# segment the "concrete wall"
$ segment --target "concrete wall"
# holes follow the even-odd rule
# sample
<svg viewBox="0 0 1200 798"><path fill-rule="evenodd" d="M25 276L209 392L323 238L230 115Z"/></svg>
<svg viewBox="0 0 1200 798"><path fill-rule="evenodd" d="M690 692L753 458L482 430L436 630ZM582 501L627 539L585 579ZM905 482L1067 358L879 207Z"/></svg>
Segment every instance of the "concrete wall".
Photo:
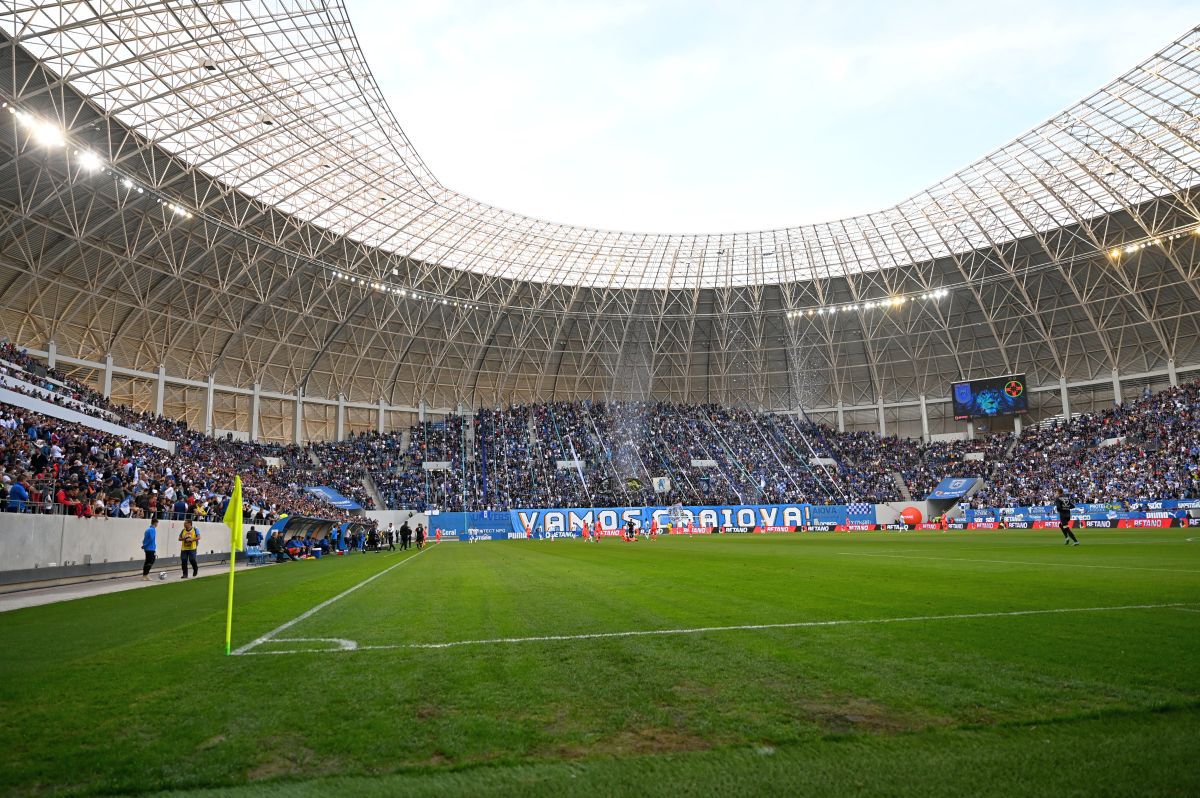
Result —
<svg viewBox="0 0 1200 798"><path fill-rule="evenodd" d="M907 508L915 508L920 511L923 521L930 521L932 511L931 502L923 501L899 502L891 502L877 505L877 522L883 524L894 523L899 520L901 511Z"/></svg>
<svg viewBox="0 0 1200 798"><path fill-rule="evenodd" d="M414 530L417 524L423 524L426 528L430 528L430 518L427 514L409 510L366 510L363 515L378 521L381 527L386 529L387 524L392 521L398 529L406 519Z"/></svg>
<svg viewBox="0 0 1200 798"><path fill-rule="evenodd" d="M22 578L16 581L36 581L41 576L27 572L45 570L45 579L58 579L65 575L85 576L92 572L102 576L128 566L131 570L144 560L140 546L148 521L129 519L78 519L70 516L0 513L0 581L14 581L19 571ZM222 523L195 523L202 536L197 553L225 559L230 551L229 529ZM166 558L174 566L181 551L177 537L183 523L163 521L158 525L157 552L160 563Z"/></svg>

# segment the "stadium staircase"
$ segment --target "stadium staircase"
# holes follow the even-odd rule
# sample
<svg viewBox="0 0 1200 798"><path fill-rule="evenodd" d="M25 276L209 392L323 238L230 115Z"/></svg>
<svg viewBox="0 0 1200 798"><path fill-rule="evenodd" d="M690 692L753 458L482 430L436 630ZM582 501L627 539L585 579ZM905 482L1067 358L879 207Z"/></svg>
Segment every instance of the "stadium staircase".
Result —
<svg viewBox="0 0 1200 798"><path fill-rule="evenodd" d="M1009 459L1020 441L1020 435L1014 435L1005 449L1001 459L1005 460Z"/></svg>
<svg viewBox="0 0 1200 798"><path fill-rule="evenodd" d="M387 506L384 501L382 495L377 486L369 470L363 474L361 482L377 508L385 510Z"/></svg>
<svg viewBox="0 0 1200 798"><path fill-rule="evenodd" d="M891 476L898 489L900 494L904 501L909 502L913 500L908 486L903 476L900 472L892 471Z"/></svg>
<svg viewBox="0 0 1200 798"><path fill-rule="evenodd" d="M308 451L308 456L313 465L317 466L319 469L323 465L320 460L316 453L313 449L309 448Z"/></svg>

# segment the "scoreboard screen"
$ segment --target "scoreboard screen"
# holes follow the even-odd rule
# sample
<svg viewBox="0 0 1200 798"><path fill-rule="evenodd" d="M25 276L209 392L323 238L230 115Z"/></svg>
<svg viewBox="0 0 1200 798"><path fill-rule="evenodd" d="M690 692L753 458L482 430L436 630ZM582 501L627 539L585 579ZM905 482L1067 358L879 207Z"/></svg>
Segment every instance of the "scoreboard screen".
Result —
<svg viewBox="0 0 1200 798"><path fill-rule="evenodd" d="M955 419L960 420L1025 414L1028 410L1027 392L1024 374L1007 376L962 382L952 383L952 399Z"/></svg>

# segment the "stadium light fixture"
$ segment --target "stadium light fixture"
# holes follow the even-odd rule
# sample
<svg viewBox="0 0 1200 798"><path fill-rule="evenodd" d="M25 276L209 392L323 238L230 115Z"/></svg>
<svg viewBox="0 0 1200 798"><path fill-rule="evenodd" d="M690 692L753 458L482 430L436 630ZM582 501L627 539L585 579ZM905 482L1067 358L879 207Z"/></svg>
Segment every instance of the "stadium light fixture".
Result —
<svg viewBox="0 0 1200 798"><path fill-rule="evenodd" d="M103 169L103 164L100 158L93 152L86 150L76 152L80 166L90 172L95 172Z"/></svg>
<svg viewBox="0 0 1200 798"><path fill-rule="evenodd" d="M61 147L65 145L65 138L61 129L49 122L38 122L34 127L33 134L39 143L47 147Z"/></svg>

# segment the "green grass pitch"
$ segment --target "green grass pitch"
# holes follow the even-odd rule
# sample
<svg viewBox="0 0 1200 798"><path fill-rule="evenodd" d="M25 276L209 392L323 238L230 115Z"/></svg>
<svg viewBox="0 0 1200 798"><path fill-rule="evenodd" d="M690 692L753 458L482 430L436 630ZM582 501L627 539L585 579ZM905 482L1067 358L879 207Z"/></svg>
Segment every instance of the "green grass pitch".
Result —
<svg viewBox="0 0 1200 798"><path fill-rule="evenodd" d="M225 580L174 581L162 586L0 614L0 795L190 792L200 795L662 795L1197 795L1200 786L1200 530L1082 531L1082 547L1064 548L1057 532L882 533L674 538L653 542L522 541L431 546L422 552L368 555L255 569L238 575L234 641L244 655L223 655Z"/></svg>

